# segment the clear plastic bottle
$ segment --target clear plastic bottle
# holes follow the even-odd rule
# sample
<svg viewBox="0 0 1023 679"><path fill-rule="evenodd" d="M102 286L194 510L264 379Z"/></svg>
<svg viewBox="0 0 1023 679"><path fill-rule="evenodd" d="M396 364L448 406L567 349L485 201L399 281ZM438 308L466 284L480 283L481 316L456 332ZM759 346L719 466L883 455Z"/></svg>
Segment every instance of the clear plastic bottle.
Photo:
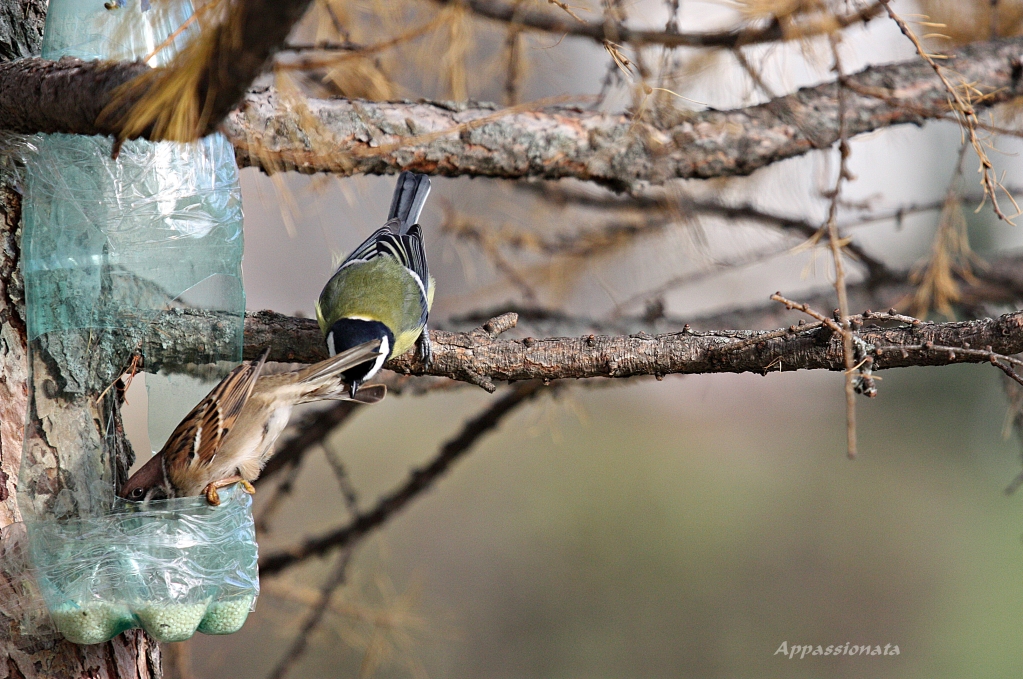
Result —
<svg viewBox="0 0 1023 679"><path fill-rule="evenodd" d="M118 375L132 370L141 346L147 347L147 371L170 367L172 375L146 375L150 393L150 430L153 447L158 448L179 420L241 356L245 300L241 274L243 247L241 198L233 147L218 133L191 144L139 140L125 142L115 161L110 138L56 134L33 137L33 152L27 153L22 250L30 356L30 410L18 497L23 514L61 518L103 513L112 501L117 457L111 432L120 426L115 407L110 405ZM42 52L49 59L72 56L84 59L145 59L154 67L168 62L190 37L192 8L189 0L151 4L146 0L122 0L124 4L99 0L50 0ZM191 353L176 364L154 365L152 348L171 343L169 313L179 334L185 326Z"/></svg>

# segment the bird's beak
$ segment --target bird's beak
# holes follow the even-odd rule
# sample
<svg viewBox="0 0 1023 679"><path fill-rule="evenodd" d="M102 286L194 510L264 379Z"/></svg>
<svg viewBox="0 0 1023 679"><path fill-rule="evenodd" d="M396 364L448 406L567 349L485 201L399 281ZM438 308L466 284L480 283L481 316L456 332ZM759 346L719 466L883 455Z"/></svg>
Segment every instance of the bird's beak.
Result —
<svg viewBox="0 0 1023 679"><path fill-rule="evenodd" d="M358 390L362 383L362 380L354 380L349 384L350 398L354 399Z"/></svg>

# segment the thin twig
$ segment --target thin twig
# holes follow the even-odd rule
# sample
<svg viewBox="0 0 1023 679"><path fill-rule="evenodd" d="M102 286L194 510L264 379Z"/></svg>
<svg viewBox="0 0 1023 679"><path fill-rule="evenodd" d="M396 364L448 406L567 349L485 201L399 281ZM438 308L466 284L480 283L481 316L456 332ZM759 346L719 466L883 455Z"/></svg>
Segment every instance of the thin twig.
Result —
<svg viewBox="0 0 1023 679"><path fill-rule="evenodd" d="M753 65L747 57L741 46L736 46L731 51L736 60L751 80L756 88L760 89L762 93L770 99L774 99L779 95L763 80L763 76Z"/></svg>
<svg viewBox="0 0 1023 679"><path fill-rule="evenodd" d="M317 537L310 538L292 548L269 554L260 561L260 573L265 576L277 574L289 567L315 556L320 556L336 549L348 547L383 525L414 499L430 488L460 458L470 451L479 440L519 406L547 390L542 381L529 381L514 385L510 392L465 424L461 432L446 443L427 466L413 471L408 479L399 487L378 501L377 505L368 512L360 514L348 524Z"/></svg>
<svg viewBox="0 0 1023 679"><path fill-rule="evenodd" d="M995 173L977 131L980 123L979 118L971 100L975 93L976 88L966 83L959 87L952 85L945 73L945 69L934 60L936 56L928 53L910 27L890 6L891 0L879 0L891 19L897 24L900 30L913 44L919 56L932 68L939 78L949 97L949 106L978 156L980 164L981 182L985 195L991 200L993 212L1002 220L1012 224L1012 220L1022 212L1010 193L1006 192L1017 213L1012 217L1006 216L998 204L998 189L1005 191Z"/></svg>
<svg viewBox="0 0 1023 679"><path fill-rule="evenodd" d="M608 20L584 22L575 16L566 18L553 12L534 10L517 14L511 4L492 0L433 0L439 5L460 3L477 16L506 24L517 19L522 25L531 30L592 39L602 43L606 40L638 47L649 45L659 45L667 48L688 47L709 47L730 48L734 46L808 38L831 30L866 23L881 13L881 6L877 1L866 7L843 14L830 14L828 22L815 22L802 30L786 31L779 22L772 22L767 25L742 26L737 29L713 32L680 32L676 30L659 31L634 29L619 21Z"/></svg>
<svg viewBox="0 0 1023 679"><path fill-rule="evenodd" d="M318 599L310 610L299 631L288 650L268 676L268 679L284 679L304 653L308 645L310 636L320 623L328 609L331 598L336 590L345 583L347 567L352 553L352 549L346 549L339 554L334 567L321 588Z"/></svg>
<svg viewBox="0 0 1023 679"><path fill-rule="evenodd" d="M814 310L807 305L795 302L784 297L780 293L776 293L771 296L771 300L784 304L788 309L792 309L800 311L814 318L822 324L828 327L837 334L843 334L843 328L833 319L827 317Z"/></svg>
<svg viewBox="0 0 1023 679"><path fill-rule="evenodd" d="M838 47L839 37L831 33L829 40L834 62L833 68L837 77L837 97L839 124L839 170L831 196L826 225L835 271L835 288L838 298L843 346L843 357L846 368L844 377L845 385L847 432L847 454L850 459L855 458L857 453L855 384L856 380L853 335L850 327L848 299L843 258L843 243L838 231L837 218L842 186L845 181L854 178L848 168L850 150L846 117L846 92L844 84L846 79Z"/></svg>
<svg viewBox="0 0 1023 679"><path fill-rule="evenodd" d="M336 479L346 507L351 517L354 518L358 516L358 495L345 466L343 462L334 451L324 447L324 451L327 459L334 473Z"/></svg>

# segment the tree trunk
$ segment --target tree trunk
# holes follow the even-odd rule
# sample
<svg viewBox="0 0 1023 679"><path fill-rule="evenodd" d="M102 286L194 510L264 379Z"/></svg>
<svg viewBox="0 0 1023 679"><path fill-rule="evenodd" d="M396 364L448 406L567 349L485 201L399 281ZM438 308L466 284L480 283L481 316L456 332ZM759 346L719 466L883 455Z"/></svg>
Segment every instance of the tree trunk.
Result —
<svg viewBox="0 0 1023 679"><path fill-rule="evenodd" d="M23 446L29 379L23 287L20 269L20 239L21 197L15 187L15 178L5 165L0 171L0 529L4 529L20 519L16 498L16 489ZM158 679L161 675L159 646L139 629L127 632L106 643L89 646L80 646L47 638L20 635L18 622L10 611L0 605L0 679L32 678ZM46 5L46 0L0 0L0 61L38 54ZM5 532L0 540L6 542L14 539ZM4 572L0 578L9 578L11 574Z"/></svg>

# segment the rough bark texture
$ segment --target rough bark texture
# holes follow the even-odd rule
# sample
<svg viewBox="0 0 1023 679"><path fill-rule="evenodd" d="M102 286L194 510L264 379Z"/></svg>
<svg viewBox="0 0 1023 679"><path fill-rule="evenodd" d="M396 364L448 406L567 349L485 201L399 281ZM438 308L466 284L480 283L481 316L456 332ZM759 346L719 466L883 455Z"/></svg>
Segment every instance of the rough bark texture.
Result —
<svg viewBox="0 0 1023 679"><path fill-rule="evenodd" d="M772 301L760 306L695 317L632 316L606 320L575 317L544 309L498 307L455 320L456 325L479 325L508 310L522 314L517 328L550 335L545 339L497 340L481 328L466 333L431 331L435 359L427 371L409 355L392 360L386 367L404 373L444 376L481 385L493 380L554 379L580 377L709 372L763 372L768 365L773 370L821 369L844 370L840 342L829 338L826 330L798 331L760 342L756 339L778 332L758 330L718 330L722 328L757 329L784 327L807 318ZM895 350L874 358L874 369L984 361L984 357L911 349L904 357L899 347L920 347L926 343L980 349L990 345L996 353L1013 354L1023 350L1023 332L1018 323L1019 313L998 318L960 323L932 323L889 329L866 329L859 334L866 343ZM315 362L326 357L322 336L315 321L264 311L246 316L245 356L251 360L270 347L272 361ZM982 314L989 306L1010 305L1023 299L1023 258L1017 255L993 260L970 281L960 281L963 306ZM915 288L904 271L879 284L862 283L848 288L852 310L907 308ZM826 313L835 306L832 291L801 300ZM176 317L183 327L164 333L164 337L188 336L188 318Z"/></svg>
<svg viewBox="0 0 1023 679"><path fill-rule="evenodd" d="M658 183L674 178L707 178L749 174L771 163L832 145L839 137L835 82L804 89L761 105L728 111L672 112L672 119L662 111L660 124L638 123L630 117L564 108L498 110L494 105L427 102L374 102L343 100L307 100L300 108L287 103L272 88L251 92L244 107L230 114L223 127L236 147L239 164L258 166L269 172L282 171L387 174L405 169L450 176L532 177L550 179L573 177L622 188L639 181ZM915 123L948 114L947 94L932 69L918 58L906 62L868 68L848 78L846 125L850 136L896 124ZM957 50L956 57L942 63L988 96L973 103L982 109L1018 96L1023 38L974 44Z"/></svg>
<svg viewBox="0 0 1023 679"><path fill-rule="evenodd" d="M20 519L15 497L16 485L20 468L27 400L27 345L23 312L23 289L18 264L20 231L18 227L20 212L20 197L6 182L0 189L0 215L2 219L2 258L0 262L0 358L0 480L4 481L0 493L0 527L5 527ZM9 177L0 177L0 180L9 180Z"/></svg>
<svg viewBox="0 0 1023 679"><path fill-rule="evenodd" d="M37 54L39 49L45 17L47 3L39 0L4 0L0 5L0 60L4 62Z"/></svg>
<svg viewBox="0 0 1023 679"><path fill-rule="evenodd" d="M155 88L160 87L177 66L177 61L164 68L152 69L141 63L99 63L67 58L55 63L35 58L0 65L0 126L9 131L21 133L52 132L109 135L121 138L155 137L152 124L136 133L125 133L124 128L134 106ZM197 137L212 132L243 96L255 78L263 72L269 60L281 47L295 22L303 15L311 0L237 0L231 19L209 36L216 48L210 50L198 85L197 100L203 111ZM5 19L12 20L18 15L16 8L24 3L8 0L0 14L0 32ZM29 56L14 45L6 47L0 38L0 55ZM132 85L119 94L118 89L134 81Z"/></svg>
<svg viewBox="0 0 1023 679"><path fill-rule="evenodd" d="M431 331L435 360L427 370L409 355L389 361L387 367L402 373L447 377L482 385L491 380L553 379L707 372L763 372L767 365L785 370L812 369L842 370L839 344L827 342L826 332L802 330L755 347L757 338L777 333L754 329L784 327L804 318L772 301L761 306L693 317L634 316L606 319L575 317L556 311L525 307L499 307L452 320L456 327L473 327L510 310L522 316L518 331L548 334L546 339L501 339L482 328L461 332ZM141 346L142 365L149 371L192 372L217 345L235 341L229 325L210 318L209 312L177 309L167 312L152 325L160 330L141 338L128 334L118 342L120 361L127 365L132 348ZM883 347L917 346L926 342L979 349L991 344L995 352L1013 354L1023 350L1023 333L1010 315L994 320L920 325L898 329L861 331L865 342ZM312 363L328 357L322 335L315 320L289 317L270 310L245 315L244 356L251 361L270 348L269 361ZM970 281L961 281L962 305L982 316L987 307L1012 304L1023 299L1023 256L994 259ZM894 272L882 283L865 282L849 287L853 310L907 308L915 289L905 272ZM917 351L906 356L877 358L874 369L982 361L982 357L959 355L954 358ZM804 298L814 307L828 313L834 305L831 293ZM743 343L744 350L732 353L736 343ZM194 342L201 333L203 344Z"/></svg>
<svg viewBox="0 0 1023 679"><path fill-rule="evenodd" d="M507 381L700 373L789 371L807 369L845 370L840 339L826 329L801 331L797 328L780 337L769 331L741 331L685 332L656 335L604 336L510 340L499 340L480 330L467 333L431 332L431 338L436 344L433 362L427 371L411 354L389 362L387 367L398 372L414 372L445 376L486 386L492 380ZM976 356L932 352L923 348L928 342L943 346L983 348L990 346L995 353L1014 354L1023 351L1023 312L963 323L925 324L882 329L866 329L858 334L865 343L884 350L874 358L874 369L986 361Z"/></svg>
<svg viewBox="0 0 1023 679"><path fill-rule="evenodd" d="M18 271L20 202L18 194L10 188L10 176L0 176L0 303L0 482L0 528L7 528L20 517L16 502L16 485L19 475L28 400L28 366L21 279ZM0 606L0 660L1 676L34 678L55 677L74 679L154 679L160 676L160 648L140 631L128 632L104 644L84 647L61 641L20 635L17 619L19 611ZM5 559L0 564L0 593L20 574L7 569L14 564ZM19 538L4 531L0 543L5 551L18 548L10 543ZM94 429L90 420L86 431Z"/></svg>
<svg viewBox="0 0 1023 679"><path fill-rule="evenodd" d="M251 92L242 108L229 116L223 126L235 145L240 164L258 166L269 172L284 171L386 174L408 169L444 175L589 179L620 188L641 181L659 183L674 178L705 178L748 174L763 166L833 144L838 138L835 82L803 89L758 106L728 111L659 111L657 124L571 108L499 111L494 105L426 102L369 102L342 100L308 100L300 108L282 100L272 88ZM116 87L149 70L137 64L98 65L66 60L54 64L30 60L0 67L0 125L24 133L43 131L117 135L122 131L118 115L98 117ZM860 134L894 124L915 123L948 115L947 96L928 64L918 60L870 68L848 77L848 134ZM982 109L1018 96L1023 37L962 47L945 65L988 96L973 102ZM219 90L210 126L226 111L227 95Z"/></svg>
<svg viewBox="0 0 1023 679"><path fill-rule="evenodd" d="M0 169L0 530L0 617L0 677L39 679L53 677L73 679L155 679L161 675L159 647L140 631L128 632L104 644L80 646L48 638L21 635L18 621L20 613L13 601L11 585L20 575L18 559L6 558L20 549L19 538L24 533L11 524L21 517L15 500L25 428L29 378L23 292L20 270L20 196L13 188L13 177ZM0 61L38 53L46 4L45 0L0 0Z"/></svg>
<svg viewBox="0 0 1023 679"><path fill-rule="evenodd" d="M826 328L802 329L794 325L787 331L720 330L703 332L689 331L651 335L644 333L621 336L589 335L578 337L502 339L486 326L464 333L432 331L433 361L427 369L410 353L387 362L386 367L399 373L440 376L476 384L492 391L494 380L510 381L650 375L787 371L806 369L844 370L841 341ZM865 328L857 334L868 345L881 350L874 358L874 369L986 362L986 357L930 350L926 344L977 349L988 347L997 353L1010 355L1023 352L1023 311L992 318L958 323L925 323L887 328ZM247 316L245 356L251 360L270 347L270 361L313 362L326 358L326 350L316 322L266 311ZM800 319L791 311L790 323Z"/></svg>
<svg viewBox="0 0 1023 679"><path fill-rule="evenodd" d="M42 133L65 132L88 134L115 135L120 131L120 125L96 123L100 114L111 101L113 91L151 68L140 63L119 63L85 62L71 57L52 62L36 57L0 65L0 112L5 130L21 133Z"/></svg>

